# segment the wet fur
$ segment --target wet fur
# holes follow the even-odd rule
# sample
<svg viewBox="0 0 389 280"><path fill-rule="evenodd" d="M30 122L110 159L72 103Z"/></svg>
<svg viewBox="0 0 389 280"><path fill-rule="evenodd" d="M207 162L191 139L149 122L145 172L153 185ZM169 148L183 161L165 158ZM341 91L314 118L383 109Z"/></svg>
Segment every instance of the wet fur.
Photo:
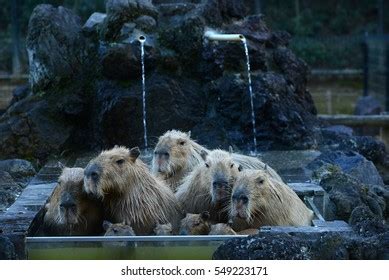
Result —
<svg viewBox="0 0 389 280"><path fill-rule="evenodd" d="M168 166L168 172L159 172L155 156L153 157L152 166L152 173L162 180L175 192L182 183L184 178L200 163L202 163L201 152L203 151L210 153L211 151L200 145L190 138L190 135L177 130L166 131L166 133L160 137L155 149L156 150L162 147L167 147L171 149L171 153ZM282 181L281 177L277 173L277 172L255 157L251 157L235 153L233 153L232 157L235 162L243 167L243 169L255 169L266 170L274 179ZM185 140L185 146L180 146L179 144L181 140Z"/></svg>
<svg viewBox="0 0 389 280"><path fill-rule="evenodd" d="M103 222L103 210L100 202L86 194L83 189L83 174L84 170L81 168L66 168L65 166L59 178L58 183L53 192L46 206L46 211L43 224L43 231L45 235L98 235L103 232L102 224ZM64 192L67 192L71 194L75 200L77 206L76 223L69 223L60 211L60 203L61 197Z"/></svg>
<svg viewBox="0 0 389 280"><path fill-rule="evenodd" d="M212 202L212 174L214 166L221 162L228 166L233 162L229 153L221 150L215 150L208 153L207 160L210 164L210 168L207 168L204 161L195 168L183 181L182 185L179 186L175 195L181 206L187 213L200 213L207 210L211 215L211 220L217 222L227 222L228 218L228 208L227 208L229 200L226 200L226 203L216 204ZM231 171L228 179L231 189L234 181L239 172L237 164Z"/></svg>
<svg viewBox="0 0 389 280"><path fill-rule="evenodd" d="M244 220L236 216L232 201L230 204L230 216L234 223L233 226L234 230L241 230L249 228L258 228L261 226L301 226L310 225L313 218L313 212L309 210L293 190L285 184L269 177L265 172L258 170L244 170L239 175L235 183L232 191L232 195L237 191L244 189L248 192L249 200L247 209L247 219ZM263 183L259 184L257 179L262 177Z"/></svg>
<svg viewBox="0 0 389 280"><path fill-rule="evenodd" d="M122 147L117 147L103 152L88 164L98 164L102 169L102 173L95 189L90 184L86 178L86 190L92 192L101 198L106 212L106 218L113 223L124 222L131 225L137 235L151 234L156 223L171 223L177 227L181 216L181 212L173 193L165 184L153 176L151 174L147 167L140 159L131 157L129 149ZM119 167L116 163L119 160L125 160Z"/></svg>

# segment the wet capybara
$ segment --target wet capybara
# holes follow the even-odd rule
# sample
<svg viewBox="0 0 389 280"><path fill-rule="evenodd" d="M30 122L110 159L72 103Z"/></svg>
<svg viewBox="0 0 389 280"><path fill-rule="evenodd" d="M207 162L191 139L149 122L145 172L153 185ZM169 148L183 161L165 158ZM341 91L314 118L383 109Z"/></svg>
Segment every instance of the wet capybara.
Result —
<svg viewBox="0 0 389 280"><path fill-rule="evenodd" d="M46 211L43 224L43 233L46 235L100 235L103 231L103 208L101 202L87 194L83 188L83 176L84 170L81 168L65 168L62 171L57 184L47 204L45 205Z"/></svg>
<svg viewBox="0 0 389 280"><path fill-rule="evenodd" d="M187 213L185 218L181 220L180 228L179 233L181 235L208 235L209 232L211 227L210 218L210 214L206 211L205 211L200 214L197 214Z"/></svg>
<svg viewBox="0 0 389 280"><path fill-rule="evenodd" d="M160 136L157 144L154 150L154 154L152 164L152 170L153 174L164 180L167 185L174 191L175 191L182 181L185 176L195 168L198 164L202 162L201 155L202 150L208 153L211 151L200 145L190 138L190 133L186 133L176 130L171 130ZM232 157L234 161L245 169L266 169L270 176L278 180L282 181L281 177L269 166L256 158L243 155L236 153L232 153Z"/></svg>
<svg viewBox="0 0 389 280"><path fill-rule="evenodd" d="M230 207L230 219L233 221L233 230L241 230L249 228L258 228L262 226L275 226L279 225L290 226L299 226L310 225L314 215L312 211L306 207L306 206L292 189L280 181L274 180L265 172L261 170L243 170L239 175L233 186Z"/></svg>
<svg viewBox="0 0 389 280"><path fill-rule="evenodd" d="M227 222L228 218L228 204L230 201L230 196L233 183L240 171L240 167L233 160L230 153L220 150L214 150L209 153L203 151L201 155L203 159L203 163L199 164L183 181L182 185L179 186L175 195L181 206L187 213L200 213L207 210L211 215L211 220L215 222Z"/></svg>
<svg viewBox="0 0 389 280"><path fill-rule="evenodd" d="M131 226L126 224L125 222L119 223L112 223L108 221L104 221L103 225L105 232L104 236L135 236L135 233Z"/></svg>
<svg viewBox="0 0 389 280"><path fill-rule="evenodd" d="M166 223L168 224L157 224L155 228L154 229L154 234L158 236L168 236L173 235L173 229L171 223Z"/></svg>
<svg viewBox="0 0 389 280"><path fill-rule="evenodd" d="M179 220L181 219L182 213L177 201L169 187L152 175L146 165L138 158L140 154L140 150L136 148L129 149L117 146L112 149L101 152L98 156L90 161L84 172L84 187L87 192L93 194L102 200L104 206L106 219L114 223L124 222L131 225L137 235L152 234L154 228L157 223L172 223L173 229L178 227Z"/></svg>

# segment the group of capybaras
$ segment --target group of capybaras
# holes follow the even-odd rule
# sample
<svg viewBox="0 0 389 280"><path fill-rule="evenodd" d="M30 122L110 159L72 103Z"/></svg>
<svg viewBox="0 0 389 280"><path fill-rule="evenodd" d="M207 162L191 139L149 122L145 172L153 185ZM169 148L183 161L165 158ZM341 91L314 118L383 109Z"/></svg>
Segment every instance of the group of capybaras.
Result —
<svg viewBox="0 0 389 280"><path fill-rule="evenodd" d="M261 226L271 226L284 225L297 226L310 225L314 215L293 191L272 168L255 157L247 156L233 152L232 148L228 151L217 149L210 151L190 138L190 134L175 130L170 130L160 137L154 151L151 168L139 159L140 151L137 147L130 149L116 146L112 149L103 151L88 163L85 169L63 167L58 183L45 207L44 223L41 231L43 235L174 235L220 235L255 234Z"/></svg>

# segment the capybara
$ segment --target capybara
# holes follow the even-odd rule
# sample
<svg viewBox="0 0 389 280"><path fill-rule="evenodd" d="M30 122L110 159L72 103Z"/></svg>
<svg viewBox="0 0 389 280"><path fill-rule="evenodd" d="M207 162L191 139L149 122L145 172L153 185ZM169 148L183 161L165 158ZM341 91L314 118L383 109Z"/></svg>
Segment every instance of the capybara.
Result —
<svg viewBox="0 0 389 280"><path fill-rule="evenodd" d="M313 218L313 213L300 199L292 189L282 182L273 179L265 172L261 170L243 170L239 175L233 186L230 207L230 217L233 223L233 230L241 230L249 228L258 228L262 226L275 226L279 225L290 226L299 226L310 225Z"/></svg>
<svg viewBox="0 0 389 280"><path fill-rule="evenodd" d="M175 130L170 130L160 137L158 142L154 150L154 154L152 162L152 171L154 175L163 180L174 192L180 184L182 179L200 162L202 161L200 153L203 148L198 144L192 140L191 141L190 134Z"/></svg>
<svg viewBox="0 0 389 280"><path fill-rule="evenodd" d="M160 236L168 236L173 235L173 229L171 223L166 223L168 224L157 224L154 230L155 235Z"/></svg>
<svg viewBox="0 0 389 280"><path fill-rule="evenodd" d="M215 222L227 222L228 218L228 205L230 202L230 196L233 183L240 171L240 167L232 159L231 154L222 150L213 150L208 154L204 151L200 154L203 158L203 163L198 165L184 180L177 190L176 197L183 209L189 213L200 213L207 210L211 215L211 220Z"/></svg>
<svg viewBox="0 0 389 280"><path fill-rule="evenodd" d="M210 218L210 214L206 211L205 211L200 214L197 214L187 213L186 216L181 222L179 234L182 235L208 235L209 232L211 227Z"/></svg>
<svg viewBox="0 0 389 280"><path fill-rule="evenodd" d="M202 162L201 154L202 150L208 153L211 151L200 145L190 138L190 134L185 133L177 130L171 130L160 136L157 144L154 150L154 154L152 164L152 173L163 180L174 192L181 183L183 178L190 172L200 163ZM232 153L233 160L244 169L266 169L270 176L278 180L283 181L280 177L272 168L256 158L243 155L236 153Z"/></svg>
<svg viewBox="0 0 389 280"><path fill-rule="evenodd" d="M112 223L108 221L104 221L103 225L105 232L104 236L134 236L136 235L134 231L131 226L126 224L125 222L119 223Z"/></svg>
<svg viewBox="0 0 389 280"><path fill-rule="evenodd" d="M101 202L87 194L83 188L83 176L84 170L81 168L68 168L64 167L57 184L48 202L45 206L46 210L43 225L43 233L46 235L100 235L103 231L103 210Z"/></svg>
<svg viewBox="0 0 389 280"><path fill-rule="evenodd" d="M157 223L172 223L173 229L177 227L182 214L177 201L172 191L159 180L152 175L146 165L139 159L140 151L137 147L130 150L124 147L115 146L113 149L101 152L98 156L90 161L84 172L84 186L87 192L95 195L101 199L105 209L106 219L114 223L124 222L131 225L137 235L152 234L154 228Z"/></svg>
<svg viewBox="0 0 389 280"><path fill-rule="evenodd" d="M224 223L216 223L218 224L211 225L211 226L210 230L209 235L237 235L237 234L228 224Z"/></svg>

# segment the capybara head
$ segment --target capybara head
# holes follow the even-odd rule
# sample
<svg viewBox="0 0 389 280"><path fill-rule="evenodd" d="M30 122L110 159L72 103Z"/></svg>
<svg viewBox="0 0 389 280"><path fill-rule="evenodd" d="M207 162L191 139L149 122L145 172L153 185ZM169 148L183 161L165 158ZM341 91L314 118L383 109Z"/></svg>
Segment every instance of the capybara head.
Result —
<svg viewBox="0 0 389 280"><path fill-rule="evenodd" d="M261 213L256 213L262 209L267 202L268 204L267 199L271 197L271 192L274 191L273 187L270 185L268 176L265 171L257 170L243 170L239 175L235 183L232 191L230 207L230 215L232 219L237 218L244 219L249 223L255 214L263 214Z"/></svg>
<svg viewBox="0 0 389 280"><path fill-rule="evenodd" d="M211 231L210 229L209 235L236 235L236 232L232 229L230 225L223 223L219 223L211 226Z"/></svg>
<svg viewBox="0 0 389 280"><path fill-rule="evenodd" d="M93 198L87 195L83 188L83 176L84 170L81 168L66 168L65 166L59 178L58 183L49 201L45 207L47 211L44 218L44 223L45 231L49 234L53 233L62 235L75 234L87 234L100 233L103 215L101 204Z"/></svg>
<svg viewBox="0 0 389 280"><path fill-rule="evenodd" d="M130 150L124 147L115 146L113 149L104 151L95 158L90 161L84 171L84 187L87 193L91 193L99 197L103 198L107 195L117 195L119 196L127 191L126 189L131 181L132 182L137 177L139 168L135 167L137 158L140 154L139 148L135 147Z"/></svg>
<svg viewBox="0 0 389 280"><path fill-rule="evenodd" d="M209 233L210 229L210 215L208 211L205 211L200 214L194 214L188 213L185 218L181 220L180 231L180 235L206 235Z"/></svg>
<svg viewBox="0 0 389 280"><path fill-rule="evenodd" d="M231 156L231 153L221 150L214 150L209 153L202 151L201 155L204 161L204 175L208 177L210 184L210 191L212 198L212 203L218 203L223 202L229 200L233 184L237 176L241 169L239 165L234 162Z"/></svg>
<svg viewBox="0 0 389 280"><path fill-rule="evenodd" d="M159 137L159 140L154 150L154 154L152 164L152 170L154 174L159 173L167 177L169 177L187 167L188 161L192 151L190 135L176 130L170 130L163 135Z"/></svg>
<svg viewBox="0 0 389 280"><path fill-rule="evenodd" d="M103 225L105 232L104 236L135 236L135 233L132 227L124 222L122 223L112 223L108 221L104 221Z"/></svg>
<svg viewBox="0 0 389 280"><path fill-rule="evenodd" d="M155 235L160 236L168 236L173 235L173 228L171 223L164 224L160 224L158 223L154 229L154 231Z"/></svg>

